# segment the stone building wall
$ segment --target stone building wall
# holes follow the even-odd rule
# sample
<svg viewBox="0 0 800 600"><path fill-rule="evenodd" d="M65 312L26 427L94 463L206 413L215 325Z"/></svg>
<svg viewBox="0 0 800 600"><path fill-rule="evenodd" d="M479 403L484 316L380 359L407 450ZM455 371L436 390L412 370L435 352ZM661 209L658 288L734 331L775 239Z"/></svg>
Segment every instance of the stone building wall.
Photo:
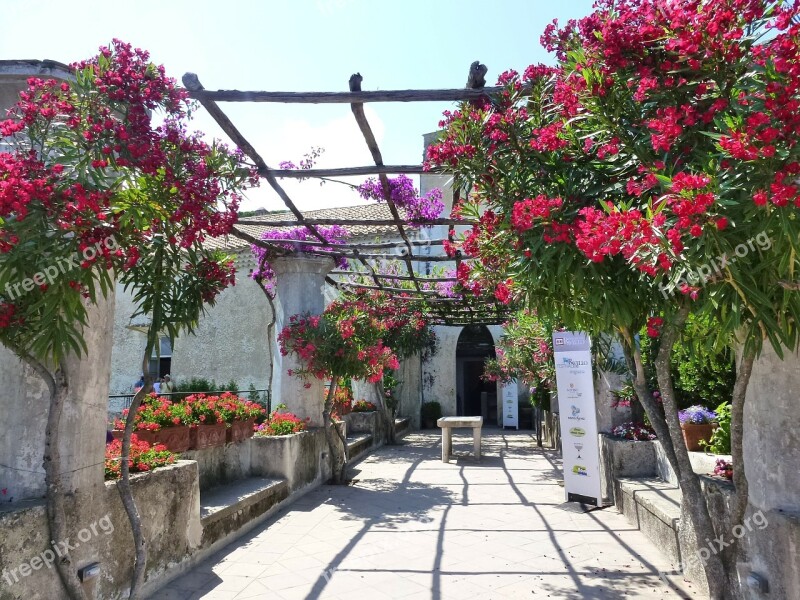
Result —
<svg viewBox="0 0 800 600"><path fill-rule="evenodd" d="M739 566L744 574L752 572L766 579L769 586L769 596L751 592L750 598L795 598L800 591L800 467L800 429L797 425L798 408L800 404L800 352L786 352L782 361L767 342L762 355L756 360L747 392L744 417L744 446L745 470L749 485L749 518L760 511L768 524L764 529L755 529L747 534L750 562Z"/></svg>
<svg viewBox="0 0 800 600"><path fill-rule="evenodd" d="M173 344L171 376L176 383L195 377L203 377L224 384L233 378L243 392L252 384L258 389L267 389L271 356L267 330L271 317L270 307L259 286L248 276L253 263L248 253L242 253L237 258L237 270L236 285L225 290L219 295L216 305L207 309L194 332L181 335ZM131 320L135 308L131 290L123 291L118 285L117 304L117 316L115 320L110 390L112 394L130 393L141 372L141 366L146 340L142 327L146 327L150 319L141 316Z"/></svg>

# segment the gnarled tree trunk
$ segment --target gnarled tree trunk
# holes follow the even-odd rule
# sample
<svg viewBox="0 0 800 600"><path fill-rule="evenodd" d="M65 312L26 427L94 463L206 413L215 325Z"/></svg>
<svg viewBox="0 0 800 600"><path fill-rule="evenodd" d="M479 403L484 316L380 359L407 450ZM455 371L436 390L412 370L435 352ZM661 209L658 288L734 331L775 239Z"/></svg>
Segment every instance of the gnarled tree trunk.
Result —
<svg viewBox="0 0 800 600"><path fill-rule="evenodd" d="M746 347L743 352L741 363L736 371L736 377L731 400L731 449L733 469L733 481L735 488L735 504L731 518L731 529L743 524L749 498L749 485L745 474L743 450L744 409L746 393L752 372L755 356L755 351ZM738 585L738 576L736 568L736 564L740 548L740 536L732 536L732 541L729 547L724 550L723 557L724 567L729 576L731 589L735 589Z"/></svg>
<svg viewBox="0 0 800 600"><path fill-rule="evenodd" d="M335 394L337 377L333 377L331 381L330 387L327 394L323 410L323 424L329 449L332 478L334 484L345 484L345 472L347 464L347 444L344 436L332 418L333 400ZM337 443L337 436L340 443L341 441L341 449Z"/></svg>
<svg viewBox="0 0 800 600"><path fill-rule="evenodd" d="M43 466L45 473L47 515L50 538L57 543L71 538L66 521L65 494L62 476L63 471L60 453L60 428L62 411L68 395L69 387L68 375L63 365L52 372L42 363L30 355L23 355L22 359L35 370L46 383L49 394L49 408L45 436L45 445L43 459ZM85 594L69 554L60 555L54 564L68 596L72 600L86 600Z"/></svg>
<svg viewBox="0 0 800 600"><path fill-rule="evenodd" d="M632 377L634 388L653 427L669 462L678 479L683 501L695 531L699 550L703 540L711 540L715 537L713 526L699 479L691 465L680 427L670 371L670 359L673 346L688 317L688 307L683 307L673 322L665 325L662 333L656 367L660 390L664 405L663 414L654 401L648 388L641 353L631 331L622 330L623 351ZM708 581L711 598L720 599L728 597L728 586L720 557L712 554L703 566Z"/></svg>
<svg viewBox="0 0 800 600"><path fill-rule="evenodd" d="M144 377L144 385L135 395L129 408L122 440L121 459L121 477L117 482L117 487L120 497L129 520L134 541L134 566L130 590L130 600L138 600L144 583L147 559L147 542L142 531L141 518L130 488L130 474L128 461L130 454L131 437L135 423L135 416L143 400L153 389L153 381L149 371L149 359L155 346L151 336L149 336L144 355L142 366L142 370Z"/></svg>
<svg viewBox="0 0 800 600"><path fill-rule="evenodd" d="M672 321L668 321L663 328L658 352L655 362L656 373L664 406L665 419L679 468L678 478L683 504L686 508L696 535L698 550L704 540L709 544L715 537L715 532L703 491L699 476L694 472L683 437L678 416L678 408L671 373L671 360L672 349L687 320L690 308L688 304L684 304L679 310ZM714 599L730 598L729 582L720 556L712 551L704 562L703 567L708 581L710 597Z"/></svg>
<svg viewBox="0 0 800 600"><path fill-rule="evenodd" d="M385 398L385 392L382 381L375 382L375 388L379 406L378 413L382 422L383 428L386 432L387 438L386 443L390 445L396 444L396 433L393 410L387 405Z"/></svg>

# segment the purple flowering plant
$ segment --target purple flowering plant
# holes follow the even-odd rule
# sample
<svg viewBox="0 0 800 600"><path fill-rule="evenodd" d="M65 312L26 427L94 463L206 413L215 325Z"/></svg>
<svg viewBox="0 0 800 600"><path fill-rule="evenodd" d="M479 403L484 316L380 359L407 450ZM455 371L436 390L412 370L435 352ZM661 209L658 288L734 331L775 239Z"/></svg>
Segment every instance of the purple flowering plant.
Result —
<svg viewBox="0 0 800 600"><path fill-rule="evenodd" d="M683 410L679 411L679 420L681 424L706 424L716 422L717 416L715 412L701 405L695 405Z"/></svg>
<svg viewBox="0 0 800 600"><path fill-rule="evenodd" d="M402 174L392 178L388 178L390 190L390 196L394 204L404 213L404 216L411 224L438 218L445 209L442 199L442 192L437 188L433 189L424 196L420 196L418 190L414 187L413 180ZM370 178L356 188L363 199L381 202L385 201L382 186L378 178Z"/></svg>
<svg viewBox="0 0 800 600"><path fill-rule="evenodd" d="M344 243L349 237L348 231L339 225L326 226L320 226L316 229L330 246L314 246L303 244L291 243L281 244L276 242L275 246L296 252L312 252L316 250L332 250L335 245ZM270 258L274 258L276 254L272 251L262 247L253 245L251 249L258 265L251 274L251 278L261 282L268 294L274 298L275 294L275 274L269 262ZM311 241L319 241L306 226L288 229L268 229L261 234L260 238L264 240L290 240L294 242ZM335 264L340 268L347 268L348 264L344 257L338 257Z"/></svg>

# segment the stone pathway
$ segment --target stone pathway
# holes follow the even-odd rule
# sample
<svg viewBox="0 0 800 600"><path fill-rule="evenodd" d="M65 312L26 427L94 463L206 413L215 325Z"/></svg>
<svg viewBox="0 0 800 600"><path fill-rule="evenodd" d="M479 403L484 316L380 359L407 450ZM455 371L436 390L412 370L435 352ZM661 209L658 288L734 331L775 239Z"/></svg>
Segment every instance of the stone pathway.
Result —
<svg viewBox="0 0 800 600"><path fill-rule="evenodd" d="M453 435L457 459L448 464L441 463L439 432L409 434L401 446L381 448L352 469L357 482L350 487L324 486L309 493L262 525L222 550L154 595L157 600L232 599L406 599L410 600L543 598L566 599L605 598L696 598L686 584L680 593L669 587L658 574L673 568L652 544L611 507L582 513L576 505L564 503L560 462L552 452L537 450L530 432L484 431L483 459L479 463L464 455L472 448L470 432Z"/></svg>

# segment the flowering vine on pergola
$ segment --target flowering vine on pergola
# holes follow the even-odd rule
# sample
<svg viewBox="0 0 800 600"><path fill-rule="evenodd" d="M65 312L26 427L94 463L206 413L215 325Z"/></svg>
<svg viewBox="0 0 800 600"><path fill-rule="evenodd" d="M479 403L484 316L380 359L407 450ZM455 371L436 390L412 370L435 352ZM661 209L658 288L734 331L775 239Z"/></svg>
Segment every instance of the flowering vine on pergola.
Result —
<svg viewBox="0 0 800 600"><path fill-rule="evenodd" d="M458 282L455 276L421 275L414 270L413 263L454 263L457 271L463 261L474 260L459 253L429 256L418 252L421 246L445 246L454 239L455 227L473 225L473 221L460 218L402 217L393 198L389 174L420 174L427 171L422 165L385 165L378 145L363 109L364 102L399 102L476 100L500 92L502 88L484 87L485 66L476 61L471 68L467 87L461 89L361 91L362 76L357 73L350 77L349 92L276 92L227 90L211 91L204 88L195 74L185 73L183 82L190 95L204 107L228 136L253 162L259 176L266 180L294 216L294 220L248 220L246 225L276 228L304 228L308 233L307 239L259 238L235 226L232 235L274 255L290 255L298 252L360 263L360 269L338 267L325 278L329 284L341 290L374 289L386 293L395 301L407 303L424 312L432 323L447 325L498 324L506 322L510 313L508 307L490 295L480 297L473 294L444 294L437 286ZM374 160L375 165L327 169L272 169L216 102L339 103L348 103ZM279 183L278 178L325 178L355 175L377 175L378 179L373 188L387 206L392 219L307 219ZM399 255L386 252L399 244L393 243L331 242L323 229L328 226L394 226L404 250ZM448 225L448 239L411 241L406 230L410 227L428 227ZM369 260L397 260L405 264L405 273L380 273Z"/></svg>

